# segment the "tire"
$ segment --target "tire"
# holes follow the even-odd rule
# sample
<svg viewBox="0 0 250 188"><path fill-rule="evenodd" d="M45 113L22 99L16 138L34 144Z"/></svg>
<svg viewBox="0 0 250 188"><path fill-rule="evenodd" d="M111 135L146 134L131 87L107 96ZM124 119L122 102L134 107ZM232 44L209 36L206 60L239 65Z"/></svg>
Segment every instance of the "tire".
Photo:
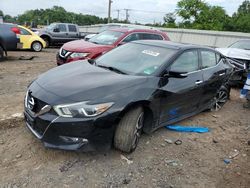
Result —
<svg viewBox="0 0 250 188"><path fill-rule="evenodd" d="M136 108L129 111L125 114L117 126L115 133L114 140L114 147L119 150L129 153L135 150L138 144L139 138L141 134L144 123L144 112L142 107L136 107Z"/></svg>
<svg viewBox="0 0 250 188"><path fill-rule="evenodd" d="M50 46L50 39L47 37L43 37L45 38L41 38L45 41L46 45L46 48Z"/></svg>
<svg viewBox="0 0 250 188"><path fill-rule="evenodd" d="M31 46L31 49L36 52L40 52L41 51L43 47L41 43L38 41L34 41Z"/></svg>
<svg viewBox="0 0 250 188"><path fill-rule="evenodd" d="M0 62L4 60L4 51L2 47L0 45Z"/></svg>
<svg viewBox="0 0 250 188"><path fill-rule="evenodd" d="M222 86L217 93L215 99L214 97L214 102L210 110L213 111L219 111L224 105L228 100L230 95L230 89L229 89L224 86Z"/></svg>

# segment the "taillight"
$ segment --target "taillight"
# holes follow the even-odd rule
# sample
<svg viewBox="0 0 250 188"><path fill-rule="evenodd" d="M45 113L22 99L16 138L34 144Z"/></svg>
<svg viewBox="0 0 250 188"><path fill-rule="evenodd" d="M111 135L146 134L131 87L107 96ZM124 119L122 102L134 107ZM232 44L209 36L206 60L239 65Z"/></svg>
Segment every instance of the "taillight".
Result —
<svg viewBox="0 0 250 188"><path fill-rule="evenodd" d="M14 27L10 29L12 30L12 31L17 34L20 34L20 29L16 27Z"/></svg>

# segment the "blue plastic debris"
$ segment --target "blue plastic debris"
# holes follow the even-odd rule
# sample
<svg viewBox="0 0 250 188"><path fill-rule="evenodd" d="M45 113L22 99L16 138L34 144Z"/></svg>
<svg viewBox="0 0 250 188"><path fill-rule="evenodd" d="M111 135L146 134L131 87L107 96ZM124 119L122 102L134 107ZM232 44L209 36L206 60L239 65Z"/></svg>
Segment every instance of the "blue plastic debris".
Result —
<svg viewBox="0 0 250 188"><path fill-rule="evenodd" d="M224 159L224 163L227 164L228 164L232 161L229 159Z"/></svg>
<svg viewBox="0 0 250 188"><path fill-rule="evenodd" d="M189 132L204 133L209 132L209 128L205 127L196 127L192 126L192 127L177 125L170 125L166 126L166 128L174 131L183 132Z"/></svg>

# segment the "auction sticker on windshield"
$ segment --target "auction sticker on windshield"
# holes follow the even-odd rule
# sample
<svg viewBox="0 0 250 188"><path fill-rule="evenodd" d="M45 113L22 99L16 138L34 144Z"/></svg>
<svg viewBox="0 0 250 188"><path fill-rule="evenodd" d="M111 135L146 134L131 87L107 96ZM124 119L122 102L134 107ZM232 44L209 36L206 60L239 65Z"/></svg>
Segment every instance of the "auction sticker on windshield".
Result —
<svg viewBox="0 0 250 188"><path fill-rule="evenodd" d="M155 52L150 50L144 50L141 52L148 55L155 56L156 57L160 55L160 53L159 52Z"/></svg>

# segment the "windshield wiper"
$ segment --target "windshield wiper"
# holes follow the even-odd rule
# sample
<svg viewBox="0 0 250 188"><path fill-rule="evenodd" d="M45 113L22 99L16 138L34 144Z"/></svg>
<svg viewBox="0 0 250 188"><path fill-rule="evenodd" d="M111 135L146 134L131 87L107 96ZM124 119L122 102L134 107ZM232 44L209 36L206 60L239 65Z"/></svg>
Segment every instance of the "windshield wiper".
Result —
<svg viewBox="0 0 250 188"><path fill-rule="evenodd" d="M99 67L107 69L111 71L116 72L122 74L128 74L114 67L102 65L96 65Z"/></svg>

